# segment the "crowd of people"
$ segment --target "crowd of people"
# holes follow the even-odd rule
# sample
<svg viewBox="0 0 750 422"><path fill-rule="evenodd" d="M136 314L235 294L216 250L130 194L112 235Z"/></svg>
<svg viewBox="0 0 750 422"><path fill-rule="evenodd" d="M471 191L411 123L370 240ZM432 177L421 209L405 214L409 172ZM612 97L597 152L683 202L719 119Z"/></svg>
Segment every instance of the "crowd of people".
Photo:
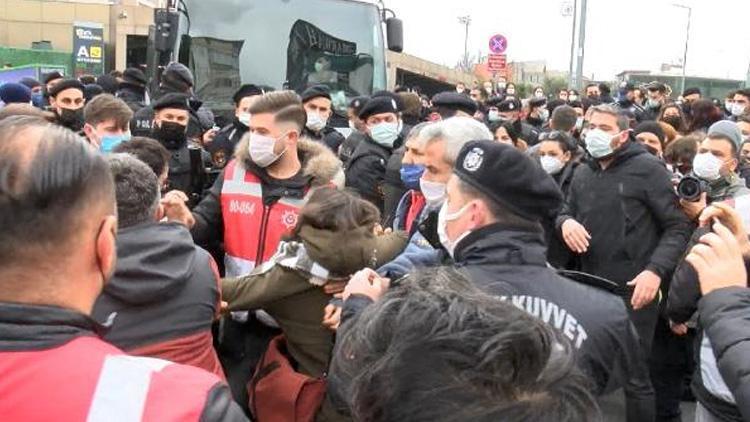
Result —
<svg viewBox="0 0 750 422"><path fill-rule="evenodd" d="M0 86L0 376L0 420L62 420L348 421L681 421L681 401L695 399L697 422L750 420L750 298L746 269L750 267L750 90L730 92L722 104L689 87L677 97L662 83L610 85L604 83L550 93L537 86L523 99L513 83L465 85L428 97L406 87L350 99L345 115L334 107L326 85L309 86L299 92L249 84L237 88L232 116L217 116L196 96L192 71L178 62L166 66L153 93L141 69L68 79L55 71L40 81L27 78Z"/></svg>

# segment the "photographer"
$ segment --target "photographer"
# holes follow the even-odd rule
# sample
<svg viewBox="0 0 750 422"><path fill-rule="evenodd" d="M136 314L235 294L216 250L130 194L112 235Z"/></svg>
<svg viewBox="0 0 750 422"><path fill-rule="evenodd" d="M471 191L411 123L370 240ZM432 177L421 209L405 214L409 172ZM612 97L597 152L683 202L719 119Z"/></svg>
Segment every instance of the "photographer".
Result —
<svg viewBox="0 0 750 422"><path fill-rule="evenodd" d="M707 138L702 141L698 148L698 152L693 161L693 169L691 174L681 180L677 187L677 192L680 197L680 203L685 213L692 221L696 221L699 215L708 204L719 201L724 201L744 195L750 194L750 190L746 188L744 180L736 173L739 167L739 153L742 143L742 135L738 127L731 121L720 121L710 127Z"/></svg>

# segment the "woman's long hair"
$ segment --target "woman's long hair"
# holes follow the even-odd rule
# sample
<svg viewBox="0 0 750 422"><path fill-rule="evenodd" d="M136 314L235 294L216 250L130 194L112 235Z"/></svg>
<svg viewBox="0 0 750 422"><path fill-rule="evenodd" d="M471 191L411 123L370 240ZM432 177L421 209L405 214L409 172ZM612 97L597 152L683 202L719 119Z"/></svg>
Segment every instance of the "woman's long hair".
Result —
<svg viewBox="0 0 750 422"><path fill-rule="evenodd" d="M372 228L380 221L380 213L375 206L349 192L331 187L321 187L314 190L300 212L297 224L291 235L292 239L297 237L302 227L307 225L317 229L338 232L353 230L362 227Z"/></svg>

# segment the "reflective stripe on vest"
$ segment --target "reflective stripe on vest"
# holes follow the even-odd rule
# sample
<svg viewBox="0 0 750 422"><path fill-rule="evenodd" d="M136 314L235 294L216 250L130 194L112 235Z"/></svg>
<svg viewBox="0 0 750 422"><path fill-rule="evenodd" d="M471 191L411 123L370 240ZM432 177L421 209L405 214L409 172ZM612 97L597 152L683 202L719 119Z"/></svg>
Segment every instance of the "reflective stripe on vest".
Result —
<svg viewBox="0 0 750 422"><path fill-rule="evenodd" d="M172 363L161 359L125 356L126 355L109 355L105 359L100 373L87 418L88 422L120 421L125 422L134 421L141 421L151 381L152 374L161 370Z"/></svg>

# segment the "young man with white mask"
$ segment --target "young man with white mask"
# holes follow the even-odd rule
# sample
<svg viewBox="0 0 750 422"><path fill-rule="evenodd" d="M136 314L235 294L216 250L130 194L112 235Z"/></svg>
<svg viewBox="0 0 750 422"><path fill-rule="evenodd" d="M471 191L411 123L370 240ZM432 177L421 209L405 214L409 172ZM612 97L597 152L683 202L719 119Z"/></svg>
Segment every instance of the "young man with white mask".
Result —
<svg viewBox="0 0 750 422"><path fill-rule="evenodd" d="M333 114L333 103L329 88L324 85L315 85L304 91L301 95L303 105L307 115L307 121L303 133L304 136L322 143L328 146L333 152L337 154L340 146L345 140L344 136L332 127L328 125L329 120Z"/></svg>

